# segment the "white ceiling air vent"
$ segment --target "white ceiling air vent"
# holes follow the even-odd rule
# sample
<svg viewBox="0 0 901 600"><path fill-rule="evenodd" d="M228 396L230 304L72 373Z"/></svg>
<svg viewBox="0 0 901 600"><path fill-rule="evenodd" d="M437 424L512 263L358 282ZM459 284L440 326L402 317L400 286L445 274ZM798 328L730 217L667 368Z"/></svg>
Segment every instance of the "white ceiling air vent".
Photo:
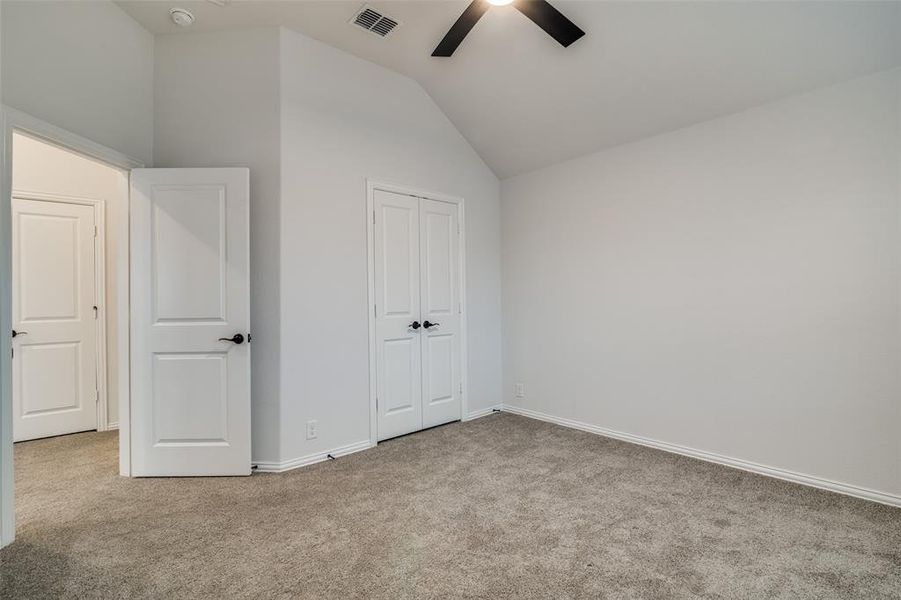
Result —
<svg viewBox="0 0 901 600"><path fill-rule="evenodd" d="M397 20L391 18L373 9L365 4L350 22L352 24L384 38L400 24Z"/></svg>

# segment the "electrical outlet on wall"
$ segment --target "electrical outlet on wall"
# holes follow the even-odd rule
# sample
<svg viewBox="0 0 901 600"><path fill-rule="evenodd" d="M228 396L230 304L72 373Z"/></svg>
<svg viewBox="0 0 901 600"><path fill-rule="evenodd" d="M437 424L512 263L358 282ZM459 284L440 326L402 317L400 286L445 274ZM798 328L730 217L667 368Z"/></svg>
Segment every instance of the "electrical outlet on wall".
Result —
<svg viewBox="0 0 901 600"><path fill-rule="evenodd" d="M317 438L318 432L318 423L315 419L307 422L306 427L306 438L308 440Z"/></svg>
<svg viewBox="0 0 901 600"><path fill-rule="evenodd" d="M524 398L524 384L522 383L516 383L515 386L515 397L518 398Z"/></svg>

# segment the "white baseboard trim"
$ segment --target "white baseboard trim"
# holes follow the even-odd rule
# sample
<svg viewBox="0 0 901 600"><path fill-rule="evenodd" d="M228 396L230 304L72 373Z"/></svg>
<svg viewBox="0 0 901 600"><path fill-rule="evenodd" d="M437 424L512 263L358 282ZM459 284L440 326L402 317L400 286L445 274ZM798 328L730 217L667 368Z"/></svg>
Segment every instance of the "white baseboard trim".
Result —
<svg viewBox="0 0 901 600"><path fill-rule="evenodd" d="M327 460L330 455L336 458L371 448L375 446L368 440L364 440L356 443L326 451L313 454L280 462L274 462L260 461L254 462L257 472L279 473L310 465Z"/></svg>
<svg viewBox="0 0 901 600"><path fill-rule="evenodd" d="M119 428L119 423L117 422L111 422L107 424L107 426L106 430L118 430Z"/></svg>
<svg viewBox="0 0 901 600"><path fill-rule="evenodd" d="M465 422L469 421L492 414L497 410L502 410L502 405L498 404L498 405L493 406L475 411L469 413L461 420Z"/></svg>
<svg viewBox="0 0 901 600"><path fill-rule="evenodd" d="M329 456L338 457L375 447L368 439L354 444L341 447L328 451L316 453L301 457L280 462L266 461L253 461L257 472L279 473L310 465L327 460ZM493 414L495 410L501 410L503 406L501 404L471 412L461 421L468 421Z"/></svg>
<svg viewBox="0 0 901 600"><path fill-rule="evenodd" d="M809 475L729 457L722 455L621 432L578 421L557 417L536 411L504 404L503 411L623 441L653 448L766 476L897 507L901 507L901 496L833 481Z"/></svg>

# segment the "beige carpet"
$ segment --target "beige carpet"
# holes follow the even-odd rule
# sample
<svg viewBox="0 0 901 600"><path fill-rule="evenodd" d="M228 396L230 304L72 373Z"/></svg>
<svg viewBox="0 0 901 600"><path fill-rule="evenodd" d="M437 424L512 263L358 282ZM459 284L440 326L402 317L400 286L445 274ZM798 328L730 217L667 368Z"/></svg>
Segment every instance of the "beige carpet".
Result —
<svg viewBox="0 0 901 600"><path fill-rule="evenodd" d="M43 598L420 598L851 598L860 599L901 598L901 511L506 414L443 427L381 444L375 449L284 474L260 474L247 478L129 480L117 476L116 434L83 434L16 444L18 540L0 553L0 595L4 599Z"/></svg>

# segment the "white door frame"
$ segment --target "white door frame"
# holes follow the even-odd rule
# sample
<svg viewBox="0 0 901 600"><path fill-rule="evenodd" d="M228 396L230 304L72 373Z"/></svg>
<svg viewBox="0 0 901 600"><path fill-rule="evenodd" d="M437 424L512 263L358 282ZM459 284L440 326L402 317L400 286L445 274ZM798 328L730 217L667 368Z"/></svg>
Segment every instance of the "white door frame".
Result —
<svg viewBox="0 0 901 600"><path fill-rule="evenodd" d="M96 230L94 241L94 264L95 286L94 292L95 304L98 308L95 320L95 327L97 339L95 356L98 399L96 407L96 431L106 431L110 429L108 403L107 380L107 333L106 270L106 200L100 199L36 192L18 189L12 189L12 198L35 201L92 206L94 213L94 223Z"/></svg>
<svg viewBox="0 0 901 600"><path fill-rule="evenodd" d="M11 376L11 255L12 139L14 131L21 133L101 161L121 171L121 198L128 198L128 170L145 166L141 161L5 105L0 105L0 215L0 547L13 542L15 531ZM115 229L117 238L123 240L123 250L116 255L118 347L126 354L119 364L119 443L120 475L130 476L129 403L128 337L129 327L129 299L128 210L122 210L118 222L111 224Z"/></svg>
<svg viewBox="0 0 901 600"><path fill-rule="evenodd" d="M368 318L369 362L370 439L370 445L375 446L378 441L378 415L376 403L377 387L375 302L375 268L374 193L378 190L458 205L458 221L460 228L459 253L461 308L461 381L463 389L461 401L461 420L467 420L468 406L467 315L468 311L466 289L466 237L464 198L384 181L366 179L366 209L368 284Z"/></svg>

